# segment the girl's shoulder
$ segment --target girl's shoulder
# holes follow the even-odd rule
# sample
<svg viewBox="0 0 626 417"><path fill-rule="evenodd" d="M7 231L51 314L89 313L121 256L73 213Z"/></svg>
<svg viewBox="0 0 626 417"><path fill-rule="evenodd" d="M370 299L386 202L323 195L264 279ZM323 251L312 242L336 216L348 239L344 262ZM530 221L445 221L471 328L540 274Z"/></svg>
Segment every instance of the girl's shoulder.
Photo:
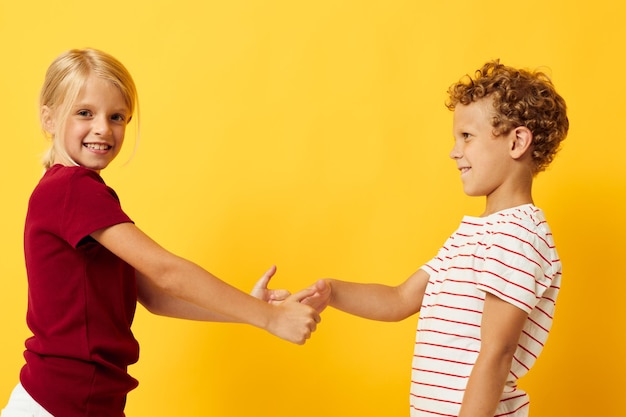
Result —
<svg viewBox="0 0 626 417"><path fill-rule="evenodd" d="M87 178L96 180L99 182L105 183L99 173L90 169L80 166L66 166L58 164L48 169L43 175L42 180L77 180L81 178Z"/></svg>
<svg viewBox="0 0 626 417"><path fill-rule="evenodd" d="M72 166L54 165L46 171L33 191L30 201L40 199L51 201L60 199L62 200L72 195L83 195L100 194L104 191L109 194L114 193L105 183L101 176L95 171L79 166Z"/></svg>

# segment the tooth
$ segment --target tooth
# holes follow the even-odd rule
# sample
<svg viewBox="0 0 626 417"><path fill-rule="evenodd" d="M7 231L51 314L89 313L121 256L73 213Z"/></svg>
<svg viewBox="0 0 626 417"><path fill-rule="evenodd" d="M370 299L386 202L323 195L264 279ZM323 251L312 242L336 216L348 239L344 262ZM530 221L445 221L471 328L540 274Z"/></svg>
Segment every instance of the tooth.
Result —
<svg viewBox="0 0 626 417"><path fill-rule="evenodd" d="M106 150L108 147L108 145L104 144L86 144L86 147L96 150Z"/></svg>

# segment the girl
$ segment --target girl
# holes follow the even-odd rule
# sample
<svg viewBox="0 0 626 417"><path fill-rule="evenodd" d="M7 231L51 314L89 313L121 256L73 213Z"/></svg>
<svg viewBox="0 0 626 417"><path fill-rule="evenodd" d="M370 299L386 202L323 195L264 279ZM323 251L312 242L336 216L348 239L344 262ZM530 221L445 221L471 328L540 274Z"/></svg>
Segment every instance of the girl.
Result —
<svg viewBox="0 0 626 417"><path fill-rule="evenodd" d="M119 61L104 52L87 49L68 51L57 58L48 69L40 96L40 116L43 129L52 138L52 145L44 161L45 173L30 198L25 227L25 256L29 287L27 322L33 334L26 342L25 363L16 388L1 416L122 417L124 413L126 394L137 386L137 381L127 373L127 366L138 361L138 344L130 330L137 300L154 314L197 320L248 323L294 343L303 344L315 329L323 306L304 305L298 301L325 289L314 286L291 296L285 291L267 290L267 283L276 270L272 267L259 281L250 296L227 284L193 263L168 252L140 230L122 209L116 193L104 183L100 173L118 154L123 144L126 127L135 111L137 98L136 88L130 74Z"/></svg>

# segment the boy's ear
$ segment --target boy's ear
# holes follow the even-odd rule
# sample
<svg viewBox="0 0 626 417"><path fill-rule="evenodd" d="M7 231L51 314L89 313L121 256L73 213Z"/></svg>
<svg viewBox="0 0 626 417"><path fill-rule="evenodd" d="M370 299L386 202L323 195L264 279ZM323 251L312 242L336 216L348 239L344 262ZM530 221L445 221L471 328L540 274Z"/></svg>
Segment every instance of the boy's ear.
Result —
<svg viewBox="0 0 626 417"><path fill-rule="evenodd" d="M510 153L514 159L518 159L525 155L530 148L531 148L533 136L532 132L526 126L521 126L516 128L511 132L512 136L511 138Z"/></svg>
<svg viewBox="0 0 626 417"><path fill-rule="evenodd" d="M43 129L49 134L53 135L55 130L55 125L52 111L47 105L43 105L40 110L40 118Z"/></svg>

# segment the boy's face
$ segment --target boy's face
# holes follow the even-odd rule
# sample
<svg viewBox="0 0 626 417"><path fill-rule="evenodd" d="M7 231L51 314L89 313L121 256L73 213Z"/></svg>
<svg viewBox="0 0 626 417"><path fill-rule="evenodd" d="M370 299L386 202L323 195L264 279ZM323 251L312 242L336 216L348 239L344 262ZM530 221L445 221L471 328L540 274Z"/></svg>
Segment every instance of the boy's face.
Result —
<svg viewBox="0 0 626 417"><path fill-rule="evenodd" d="M495 197L506 193L512 180L510 173L512 159L509 153L509 135L494 136L491 121L495 113L492 99L487 97L467 105L458 104L454 110L453 126L454 146L449 156L455 161L460 172L465 194L472 196L478 196Z"/></svg>
<svg viewBox="0 0 626 417"><path fill-rule="evenodd" d="M121 91L110 82L95 75L91 75L81 90L66 121L59 121L64 124L63 137L55 137L56 146L62 146L65 152L57 152L57 159L54 163L60 163L64 165L73 165L70 161L66 161L67 157L81 166L98 171L105 168L118 154L123 144L126 126L130 118L129 111Z"/></svg>

